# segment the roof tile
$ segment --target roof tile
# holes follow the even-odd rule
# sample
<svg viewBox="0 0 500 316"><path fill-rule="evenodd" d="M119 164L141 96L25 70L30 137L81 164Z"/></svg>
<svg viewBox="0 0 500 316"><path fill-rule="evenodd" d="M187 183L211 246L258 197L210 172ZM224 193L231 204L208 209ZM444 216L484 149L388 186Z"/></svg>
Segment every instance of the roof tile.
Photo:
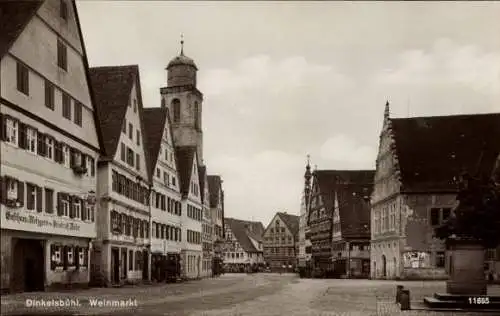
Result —
<svg viewBox="0 0 500 316"><path fill-rule="evenodd" d="M21 1L9 1L1 0L0 5L0 59L5 55L37 11L43 2L39 0Z"/></svg>
<svg viewBox="0 0 500 316"><path fill-rule="evenodd" d="M151 177L152 177L154 173L154 169L156 165L156 161L159 156L159 151L161 146L161 142L165 128L165 124L167 119L167 113L166 109L162 108L145 108L143 112L143 125L145 128L144 132L146 140L146 145L151 159L150 163L150 167L148 171Z"/></svg>
<svg viewBox="0 0 500 316"><path fill-rule="evenodd" d="M453 178L465 171L474 174L478 172L482 174L491 174L496 159L500 152L500 113L492 114L460 115L390 119L396 146L396 151L399 162L404 192L456 191L456 185Z"/></svg>

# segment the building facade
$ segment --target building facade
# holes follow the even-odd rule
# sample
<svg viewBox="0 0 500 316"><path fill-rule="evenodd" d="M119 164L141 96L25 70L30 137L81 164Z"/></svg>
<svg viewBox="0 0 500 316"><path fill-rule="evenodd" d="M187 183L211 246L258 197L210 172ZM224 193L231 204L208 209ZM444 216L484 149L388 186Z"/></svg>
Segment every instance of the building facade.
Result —
<svg viewBox="0 0 500 316"><path fill-rule="evenodd" d="M265 230L263 235L264 245L264 259L268 267L273 271L293 271L297 265L297 257L299 249L299 216L288 214L285 212L277 212Z"/></svg>
<svg viewBox="0 0 500 316"><path fill-rule="evenodd" d="M206 166L199 167L200 185L200 190L202 194L202 210L203 214L202 227L202 260L201 277L207 277L212 276L212 263L214 252L214 236L213 231L214 231L210 207L209 190L208 178L206 172Z"/></svg>
<svg viewBox="0 0 500 316"><path fill-rule="evenodd" d="M225 236L224 251L224 263L226 272L244 272L251 267L260 266L264 264L262 237L264 230L262 223L258 222L246 221L230 218L225 218L224 221Z"/></svg>
<svg viewBox="0 0 500 316"><path fill-rule="evenodd" d="M373 185L374 171L365 170L352 173L347 179L344 177L339 177L335 188L334 195L332 226L332 252L334 267L334 274L341 277L352 278L368 278L370 274L370 206L369 201Z"/></svg>
<svg viewBox="0 0 500 316"><path fill-rule="evenodd" d="M151 251L152 255L151 266L152 279L156 281L164 281L167 277L174 279L180 276L180 264L182 245L182 207L180 189L180 179L177 168L177 158L175 154L175 146L169 118L165 108L145 108L143 115L146 136L147 146L151 160L149 173L152 181L151 204Z"/></svg>
<svg viewBox="0 0 500 316"><path fill-rule="evenodd" d="M389 117L389 103L387 103L384 114L384 122L380 138L374 189L371 199L372 206L371 217L372 226L371 247L371 278L434 279L447 279L447 257L444 242L433 237L434 228L443 223L450 215L457 204L456 197L457 190L456 179L464 171L474 174L491 174L495 160L500 150L498 140L500 121L500 114L460 115L396 119Z"/></svg>
<svg viewBox="0 0 500 316"><path fill-rule="evenodd" d="M92 87L95 93L100 126L105 145L105 154L99 159L97 196L98 206L98 217L97 236L91 258L92 264L93 282L104 285L130 283L136 283L142 280L149 280L150 274L150 203L149 203L151 183L148 171L149 159L145 141L143 122L143 108L138 65L124 66L96 67L90 69Z"/></svg>
<svg viewBox="0 0 500 316"><path fill-rule="evenodd" d="M355 275L366 274L366 264L364 260L368 260L366 248L369 244L369 207L363 199L373 180L374 170L315 170L312 174L312 184L308 218L309 234L312 245L312 264L314 268L330 273L350 276L351 270Z"/></svg>
<svg viewBox="0 0 500 316"><path fill-rule="evenodd" d="M222 247L224 240L224 192L222 186L222 180L220 176L216 175L210 175L207 177L209 189L209 203L211 215L211 220L213 229L212 233L213 243L213 256L219 260L223 260L222 253ZM216 264L213 261L212 265Z"/></svg>
<svg viewBox="0 0 500 316"><path fill-rule="evenodd" d="M87 59L76 8L74 1L32 1L23 3L11 2L0 2L2 17L0 36L0 140L1 164L0 173L1 185L0 194L1 262L1 292L39 291L49 287L66 286L87 286L89 281L89 252L92 247L92 239L96 237L96 215L94 206L96 186L96 165L101 149L92 92L89 86Z"/></svg>

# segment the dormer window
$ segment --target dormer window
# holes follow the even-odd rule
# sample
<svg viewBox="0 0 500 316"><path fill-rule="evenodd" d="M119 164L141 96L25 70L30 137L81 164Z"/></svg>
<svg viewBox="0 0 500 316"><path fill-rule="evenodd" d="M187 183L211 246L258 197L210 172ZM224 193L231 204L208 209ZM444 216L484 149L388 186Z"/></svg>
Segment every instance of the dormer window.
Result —
<svg viewBox="0 0 500 316"><path fill-rule="evenodd" d="M133 99L133 109L134 113L137 113L137 100L135 99Z"/></svg>

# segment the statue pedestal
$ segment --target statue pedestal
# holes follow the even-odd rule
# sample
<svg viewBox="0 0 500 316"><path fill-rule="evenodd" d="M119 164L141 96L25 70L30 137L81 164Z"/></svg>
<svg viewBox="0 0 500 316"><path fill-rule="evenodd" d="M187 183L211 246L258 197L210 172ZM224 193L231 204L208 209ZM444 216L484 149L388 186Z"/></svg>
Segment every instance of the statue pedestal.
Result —
<svg viewBox="0 0 500 316"><path fill-rule="evenodd" d="M447 293L461 295L487 295L487 282L484 273L484 247L472 240L449 240L448 243L449 248L448 249L451 253L450 272L450 279L447 283Z"/></svg>

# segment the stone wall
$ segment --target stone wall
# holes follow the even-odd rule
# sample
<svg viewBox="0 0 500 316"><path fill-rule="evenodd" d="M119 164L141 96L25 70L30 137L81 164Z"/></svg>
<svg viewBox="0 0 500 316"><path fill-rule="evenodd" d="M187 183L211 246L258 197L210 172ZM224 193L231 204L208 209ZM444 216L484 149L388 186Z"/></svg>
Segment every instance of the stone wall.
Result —
<svg viewBox="0 0 500 316"><path fill-rule="evenodd" d="M444 268L404 268L401 275L401 279L410 280L448 280L448 275Z"/></svg>

